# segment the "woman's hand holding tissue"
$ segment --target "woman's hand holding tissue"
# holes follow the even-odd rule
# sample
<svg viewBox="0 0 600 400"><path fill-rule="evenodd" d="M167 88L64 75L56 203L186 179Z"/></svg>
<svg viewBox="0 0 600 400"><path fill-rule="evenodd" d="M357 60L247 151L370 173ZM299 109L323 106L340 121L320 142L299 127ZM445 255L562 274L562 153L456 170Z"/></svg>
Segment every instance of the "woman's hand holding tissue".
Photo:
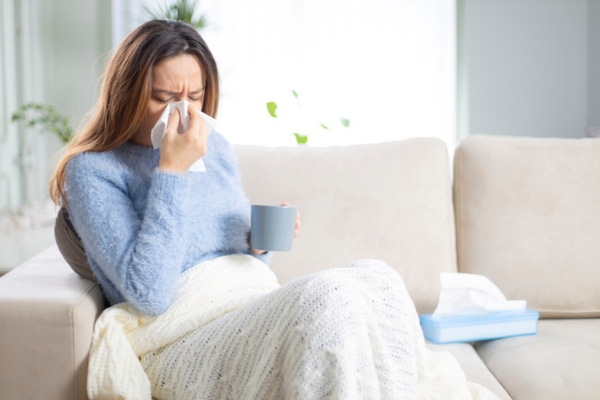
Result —
<svg viewBox="0 0 600 400"><path fill-rule="evenodd" d="M206 154L207 147L208 133L207 125L203 118L196 112L189 112L190 120L190 126L188 130L180 135L177 131L181 117L177 108L176 111L171 113L165 135L162 141L159 165L159 170L173 173L184 174L192 165ZM190 111L196 109L190 106Z"/></svg>

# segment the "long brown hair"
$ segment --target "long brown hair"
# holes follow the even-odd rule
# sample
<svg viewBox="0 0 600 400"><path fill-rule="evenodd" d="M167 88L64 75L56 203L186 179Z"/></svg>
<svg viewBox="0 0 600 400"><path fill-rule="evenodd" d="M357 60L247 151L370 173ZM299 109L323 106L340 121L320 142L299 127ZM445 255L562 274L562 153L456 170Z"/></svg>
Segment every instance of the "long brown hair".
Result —
<svg viewBox="0 0 600 400"><path fill-rule="evenodd" d="M140 127L144 119L152 88L152 68L165 59L185 54L193 55L198 59L206 80L202 112L216 118L219 100L219 79L216 63L206 44L197 31L185 23L172 21L159 20L145 23L129 34L120 45L106 68L99 98L95 107L95 113L85 127L71 139L57 165L50 182L50 196L57 205L67 201L64 191L67 162L77 154L88 151L95 152L107 151L117 147L130 140Z"/></svg>

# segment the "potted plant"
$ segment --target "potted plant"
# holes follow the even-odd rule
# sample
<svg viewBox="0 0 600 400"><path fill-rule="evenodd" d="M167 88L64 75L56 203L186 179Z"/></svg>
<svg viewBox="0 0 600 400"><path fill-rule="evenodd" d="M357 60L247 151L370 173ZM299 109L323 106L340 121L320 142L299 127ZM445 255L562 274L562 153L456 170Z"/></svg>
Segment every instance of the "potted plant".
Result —
<svg viewBox="0 0 600 400"><path fill-rule="evenodd" d="M144 7L149 20L157 20L164 19L184 22L193 27L197 30L201 30L207 26L206 16L204 14L194 19L194 14L199 2L196 0L174 0L161 7L160 6L153 10L146 7Z"/></svg>

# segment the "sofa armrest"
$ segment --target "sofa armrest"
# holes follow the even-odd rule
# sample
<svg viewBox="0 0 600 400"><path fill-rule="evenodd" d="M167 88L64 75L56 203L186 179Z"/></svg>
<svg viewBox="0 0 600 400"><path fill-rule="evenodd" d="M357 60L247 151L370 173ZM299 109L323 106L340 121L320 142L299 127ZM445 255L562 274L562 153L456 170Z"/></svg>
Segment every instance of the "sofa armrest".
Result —
<svg viewBox="0 0 600 400"><path fill-rule="evenodd" d="M54 245L0 278L0 386L3 398L10 399L40 398L51 399L87 399L86 388L88 356L95 321L105 307L103 295L96 284L79 276L70 268Z"/></svg>

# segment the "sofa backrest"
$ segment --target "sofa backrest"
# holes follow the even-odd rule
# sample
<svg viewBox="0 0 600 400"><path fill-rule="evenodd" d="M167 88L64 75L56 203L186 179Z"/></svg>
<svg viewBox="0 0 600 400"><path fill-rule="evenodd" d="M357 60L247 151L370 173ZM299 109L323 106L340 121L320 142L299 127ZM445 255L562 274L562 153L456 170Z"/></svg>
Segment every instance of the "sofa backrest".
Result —
<svg viewBox="0 0 600 400"><path fill-rule="evenodd" d="M313 272L343 265L357 259L366 258L380 259L400 272L419 312L431 312L437 304L440 289L439 272L456 272L455 243L449 161L445 144L438 139L422 138L388 143L325 148L302 146L283 148L274 148L240 145L235 147L246 193L253 204L280 204L287 201L297 206L301 216L302 228L291 252L275 253L272 266L282 283Z"/></svg>
<svg viewBox="0 0 600 400"><path fill-rule="evenodd" d="M454 197L456 212L458 261L459 271L485 275L495 283L509 299L526 299L529 307L539 311L542 317L600 317L600 139L521 138L475 135L464 140L457 149L454 160Z"/></svg>

